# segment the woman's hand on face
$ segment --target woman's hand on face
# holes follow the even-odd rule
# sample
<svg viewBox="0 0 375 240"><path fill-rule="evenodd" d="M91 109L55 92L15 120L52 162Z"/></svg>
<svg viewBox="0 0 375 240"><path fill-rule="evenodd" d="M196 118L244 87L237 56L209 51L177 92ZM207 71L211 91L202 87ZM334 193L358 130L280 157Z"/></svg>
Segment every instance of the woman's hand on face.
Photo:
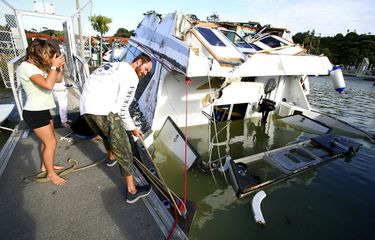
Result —
<svg viewBox="0 0 375 240"><path fill-rule="evenodd" d="M57 57L57 56L55 53L52 59L51 65L56 67L60 67L64 65L65 61L65 59L64 55L61 55Z"/></svg>

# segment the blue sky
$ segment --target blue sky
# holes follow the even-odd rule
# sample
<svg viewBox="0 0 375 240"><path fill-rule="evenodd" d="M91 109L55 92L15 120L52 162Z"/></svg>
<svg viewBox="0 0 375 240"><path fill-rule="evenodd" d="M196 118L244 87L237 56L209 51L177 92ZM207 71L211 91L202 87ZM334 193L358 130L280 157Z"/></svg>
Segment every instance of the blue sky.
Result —
<svg viewBox="0 0 375 240"><path fill-rule="evenodd" d="M143 18L143 13L152 10L163 14L176 11L186 13L191 13L197 15L201 20L205 20L207 16L215 12L219 15L221 20L226 21L255 21L259 22L263 25L270 24L274 27L282 27L290 29L293 34L314 29L316 33L320 33L324 36L332 36L338 33L346 33L347 29L356 30L359 34L371 32L371 34L375 34L375 0L277 0L211 0L144 0L140 1L118 0L93 0L92 13L98 15L102 15L113 18L110 26L110 30L107 35L112 35L119 27L124 27L130 30L135 29L137 25Z"/></svg>

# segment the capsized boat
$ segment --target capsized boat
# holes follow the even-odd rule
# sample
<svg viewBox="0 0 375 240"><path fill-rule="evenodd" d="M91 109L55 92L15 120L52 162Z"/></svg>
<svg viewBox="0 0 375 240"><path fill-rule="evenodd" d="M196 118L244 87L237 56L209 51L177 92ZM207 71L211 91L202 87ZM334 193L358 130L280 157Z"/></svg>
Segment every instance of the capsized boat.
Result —
<svg viewBox="0 0 375 240"><path fill-rule="evenodd" d="M308 54L298 45L277 35L270 34L262 35L253 38L252 42L248 42L242 38L239 46L236 36L229 34L229 30L215 23L201 21L181 13L172 13L163 15L152 12L146 15L135 31L120 57L115 60L131 62L140 52L148 53L152 57L154 64L153 72L141 80L135 96L138 102L136 119L144 132L151 130L155 131L160 130L168 118L172 119L178 128L211 124L233 120L262 117L262 122L266 122L269 114L279 117L286 117L300 114L323 124L333 129L338 129L349 134L355 134L373 140L373 136L355 127L334 118L312 110L306 96L310 93L309 82L309 76L332 76L335 89L342 91L345 85L341 70L332 64L326 56L317 56ZM243 51L244 46L252 50Z"/></svg>
<svg viewBox="0 0 375 240"><path fill-rule="evenodd" d="M183 151L187 132L196 139L206 139L199 142L198 151L193 150L190 143L186 144L189 154L185 154L190 169L201 155L207 155L209 159L201 159L200 167L205 171L212 173L218 171L226 178L225 171L231 167L230 161L237 161L230 155L230 144L241 143L245 147L249 141L247 131L251 131L246 124L247 120L261 118L261 124L256 125L254 138L259 138L262 133L269 132L271 126L265 127L267 121L278 119L303 131L318 134L325 134L338 129L345 134L359 136L374 141L374 137L358 128L335 118L311 109L307 96L310 92L309 76L331 76L334 88L340 92L346 87L341 70L332 64L327 57L308 54L302 47L279 35L271 34L259 34L248 41L236 32L216 23L200 21L182 13L174 13L163 15L152 12L145 15L117 61L131 62L141 51L151 56L154 68L147 76L140 80L135 97L137 101L132 104L133 117L143 132L152 132L145 140L148 148L160 136L168 141L164 144L172 151L176 151L176 157L184 161ZM244 135L231 138L230 129L231 123L236 120L244 120ZM283 137L286 145L289 139ZM185 133L179 129L185 128Z"/></svg>

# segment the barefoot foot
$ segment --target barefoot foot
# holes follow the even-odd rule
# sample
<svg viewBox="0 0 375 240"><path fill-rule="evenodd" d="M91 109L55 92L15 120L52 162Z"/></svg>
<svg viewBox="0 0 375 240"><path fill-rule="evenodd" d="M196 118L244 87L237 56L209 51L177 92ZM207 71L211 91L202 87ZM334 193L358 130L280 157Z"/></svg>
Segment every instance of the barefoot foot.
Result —
<svg viewBox="0 0 375 240"><path fill-rule="evenodd" d="M50 181L56 185L65 185L63 184L67 183L67 181L59 176L54 172L53 173L49 173L47 176L47 179L51 180Z"/></svg>

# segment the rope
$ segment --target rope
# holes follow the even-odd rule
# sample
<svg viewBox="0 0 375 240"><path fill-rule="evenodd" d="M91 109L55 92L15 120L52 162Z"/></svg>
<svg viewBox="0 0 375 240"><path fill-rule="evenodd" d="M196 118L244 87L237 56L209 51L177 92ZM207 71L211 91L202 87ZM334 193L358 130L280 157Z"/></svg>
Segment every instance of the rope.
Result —
<svg viewBox="0 0 375 240"><path fill-rule="evenodd" d="M186 192L187 178L187 153L188 125L188 85L192 82L191 79L186 76L185 76L186 96L186 100L185 107L186 111L185 116L185 137L184 156L184 202L183 202L185 207L186 206L186 202L187 196ZM174 208L174 224L169 234L167 239L169 240L171 238L177 224L178 219L177 216L176 209L178 212L180 207L179 205L177 209L175 205Z"/></svg>
<svg viewBox="0 0 375 240"><path fill-rule="evenodd" d="M175 201L175 197L174 199L173 194L177 196L177 195L172 192L167 186L157 166L154 164L155 169L157 174L159 177L159 179L158 179L162 188L167 192L169 196L172 201L171 204L175 206L177 206L177 203ZM140 139L141 143L143 146L149 158L153 161L154 161L145 144L143 139L141 137ZM180 216L186 214L186 206L185 208L186 203L184 201L184 213L181 212L179 208L178 208L178 212ZM147 167L142 164L147 170L148 171L149 171ZM142 163L139 161L138 159L139 163ZM178 198L180 201L179 197Z"/></svg>
<svg viewBox="0 0 375 240"><path fill-rule="evenodd" d="M210 140L209 144L209 156L208 163L211 174L216 184L216 179L212 167L212 152L215 144L214 141L216 138L216 146L220 168L224 169L223 168L219 146L219 140L218 136L221 131L225 128L227 128L230 123L230 120L224 128L222 128L218 133L217 126L217 120L213 116L214 121L212 122L214 126L214 137ZM211 84L211 79L209 73L207 76L210 94L213 92ZM211 115L214 115L214 108L214 104L211 104ZM211 135L211 125L212 127L211 123L209 129L209 135L208 133L209 139L210 139ZM222 173L226 182L228 182L224 171ZM210 68L209 70L208 68L208 74L209 72ZM227 154L228 156L228 151Z"/></svg>
<svg viewBox="0 0 375 240"><path fill-rule="evenodd" d="M186 104L185 125L185 137L184 156L184 204L186 205L187 194L186 193L187 175L187 156L188 132L188 85L192 82L190 78L186 77L185 76L186 94Z"/></svg>
<svg viewBox="0 0 375 240"><path fill-rule="evenodd" d="M106 157L98 162L86 165L87 166L79 167L78 169L78 161L74 159L70 158L66 161L71 165L69 167L62 170L59 170L55 171L59 176L63 176L73 172L76 172L84 170L98 165L106 160ZM24 179L21 181L27 184L33 181L38 183L47 182L50 180L47 177L47 172L43 171L41 171L34 175L22 178Z"/></svg>
<svg viewBox="0 0 375 240"><path fill-rule="evenodd" d="M134 159L142 171L149 179L159 191L163 197L165 197L169 203L175 207L180 214L178 203L177 205L176 200L177 199L183 205L183 201L172 191L158 178L152 173L150 171L138 158L134 157ZM186 207L184 204L182 207L185 212L186 212ZM165 192L166 192L169 191L171 195L172 196L168 196ZM182 216L182 212L180 215Z"/></svg>
<svg viewBox="0 0 375 240"><path fill-rule="evenodd" d="M169 234L167 238L167 240L171 239L173 233L177 225L177 219L178 221L176 208L174 208L174 215L175 219L172 229Z"/></svg>
<svg viewBox="0 0 375 240"><path fill-rule="evenodd" d="M185 116L185 137L184 156L184 194L183 205L186 210L186 204L187 196L186 192L187 178L187 153L188 125L188 85L192 82L191 79L186 76L185 77L186 94L185 111L186 109ZM179 213L179 211L181 207L181 203L180 206L174 205L174 223L172 228L167 238L169 240L172 236L177 224L178 220L177 215L177 210Z"/></svg>

